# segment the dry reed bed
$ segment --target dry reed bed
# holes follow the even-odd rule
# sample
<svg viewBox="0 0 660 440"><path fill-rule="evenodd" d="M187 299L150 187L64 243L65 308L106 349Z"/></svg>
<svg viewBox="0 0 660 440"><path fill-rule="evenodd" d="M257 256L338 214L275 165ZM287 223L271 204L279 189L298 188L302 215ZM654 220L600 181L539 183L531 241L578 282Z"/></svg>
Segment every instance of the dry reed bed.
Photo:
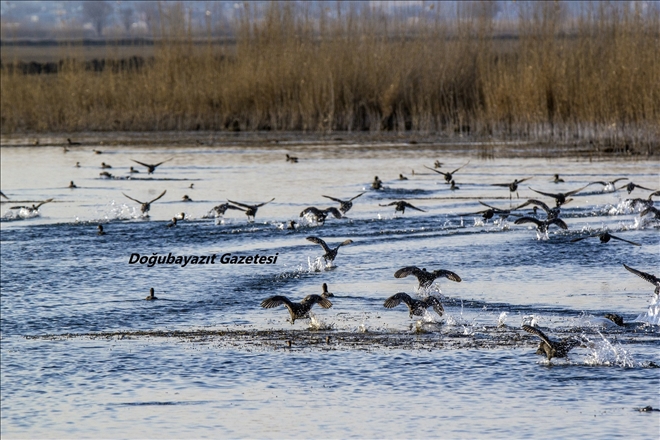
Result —
<svg viewBox="0 0 660 440"><path fill-rule="evenodd" d="M236 46L226 47L210 44L206 50L193 50L184 30L172 25L156 48L154 62L137 72L87 72L76 62L67 63L58 75L25 75L1 71L2 132L68 132L88 130L150 131L155 130L300 130L304 131L413 130L441 133L469 132L477 135L518 136L565 140L603 138L656 148L660 132L660 20L658 12L600 6L567 24L553 2L530 7L515 23L507 23L515 38L500 38L502 25L485 16L447 22L425 16L406 21L377 14L345 14L338 19L313 19L295 12L285 4L272 4L264 17L257 20L246 12L236 24Z"/></svg>

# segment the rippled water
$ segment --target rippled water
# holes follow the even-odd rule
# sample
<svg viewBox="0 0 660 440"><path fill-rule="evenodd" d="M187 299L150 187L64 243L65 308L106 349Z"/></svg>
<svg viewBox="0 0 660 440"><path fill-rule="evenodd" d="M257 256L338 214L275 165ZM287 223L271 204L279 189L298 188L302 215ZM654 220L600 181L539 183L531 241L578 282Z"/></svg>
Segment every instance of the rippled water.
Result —
<svg viewBox="0 0 660 440"><path fill-rule="evenodd" d="M627 271L622 264L660 276L660 224L626 199L649 196L646 190L604 192L601 185L588 186L561 210L568 231L551 226L548 237L539 237L534 229L495 218L485 222L477 212L485 209L478 200L506 209L532 197L554 206L553 200L528 188L553 193L577 189L591 182L624 177L647 188L660 188L658 160L592 161L573 158L485 158L468 144L440 149L421 145L281 143L246 146L235 144L146 147L118 141L111 147L82 145L64 154L61 147L2 147L3 204L1 229L2 435L6 437L601 437L658 438L659 412L638 412L642 406L660 407L660 334L653 302L653 286ZM433 312L411 319L404 305L385 310L383 300L398 292L424 297L413 277L394 279L393 272L407 265L455 271L463 279L459 284L442 277L429 291L442 297L444 317ZM324 281L334 295L332 309L313 308L313 319L298 319L292 326L286 308L261 309L262 299L281 294L296 300L320 292ZM567 359L547 360L535 354L538 339L520 330L521 323L533 321L552 338L579 337L582 343ZM362 192L345 219L330 218L321 227L298 216L308 205L323 208L338 205L322 195L348 199ZM128 264L132 254L217 255L216 265ZM258 203L275 200L259 208L254 224L240 211L229 211L221 218L207 218L212 207L229 200ZM321 247L304 239L314 234L335 245L349 238L354 242L341 248L332 268L320 263ZM221 255L278 257L275 265L220 265ZM453 176L460 189L452 192L442 176L427 169L438 159L444 172L470 162ZM573 243L572 239L604 230L641 246L614 240L602 245L596 237ZM121 194L147 202L165 191L167 195L152 204L148 219L141 217L139 205ZM529 177L510 202L508 189L490 185ZM427 212L411 210L394 215L394 207L380 205L403 199ZM631 324L619 328L602 318L607 312L616 312ZM37 213L9 208L51 198ZM156 163L171 158L151 175L133 161ZM100 178L100 162L112 164L113 179ZM375 174L385 183L382 191L369 188ZM185 219L168 228L167 223L184 211ZM300 157L297 164L285 162L285 152ZM143 301L152 286L158 301ZM284 228L289 219L300 223L295 231ZM565 183L552 183L553 173L559 173ZM141 170L129 180L128 166ZM97 236L97 224L103 225L107 235ZM66 188L72 179L79 188Z"/></svg>

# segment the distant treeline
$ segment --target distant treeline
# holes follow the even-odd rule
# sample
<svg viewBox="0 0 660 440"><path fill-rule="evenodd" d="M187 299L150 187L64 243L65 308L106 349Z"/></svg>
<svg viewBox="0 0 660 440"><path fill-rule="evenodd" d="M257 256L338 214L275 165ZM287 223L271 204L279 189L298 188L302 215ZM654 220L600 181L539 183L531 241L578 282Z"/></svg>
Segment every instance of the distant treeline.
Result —
<svg viewBox="0 0 660 440"><path fill-rule="evenodd" d="M637 151L657 148L660 137L660 19L656 10L645 11L610 3L585 4L590 9L577 20L568 23L557 2L530 3L528 10L503 32L491 15L475 15L449 23L440 19L399 20L376 14L347 14L337 18L308 18L294 13L287 3L270 3L268 12L257 20L247 13L237 18L235 42L226 44L194 42L180 23L164 28L164 38L153 44L153 57L58 63L54 66L4 65L0 73L2 133L50 131L118 130L129 131L174 130L381 131L415 131L500 137L521 137L572 142L608 138L611 146L629 144ZM39 72L57 71L57 75L24 75ZM514 34L515 38L494 37Z"/></svg>

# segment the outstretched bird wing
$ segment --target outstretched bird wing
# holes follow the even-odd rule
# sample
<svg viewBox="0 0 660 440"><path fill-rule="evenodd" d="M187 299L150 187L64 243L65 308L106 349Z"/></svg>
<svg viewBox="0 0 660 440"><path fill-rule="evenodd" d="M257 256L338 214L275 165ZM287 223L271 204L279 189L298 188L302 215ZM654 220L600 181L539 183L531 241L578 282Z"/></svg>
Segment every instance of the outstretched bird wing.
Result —
<svg viewBox="0 0 660 440"><path fill-rule="evenodd" d="M142 204L144 203L140 201L129 196L122 192L123 195L129 199L136 202L140 204Z"/></svg>
<svg viewBox="0 0 660 440"><path fill-rule="evenodd" d="M340 246L347 245L352 243L354 242L350 239L348 239L344 241L337 246L337 248L342 247Z"/></svg>
<svg viewBox="0 0 660 440"><path fill-rule="evenodd" d="M326 213L328 213L332 214L335 218L342 218L342 214L341 213L337 208L332 207L324 209Z"/></svg>
<svg viewBox="0 0 660 440"><path fill-rule="evenodd" d="M253 206L245 204L238 202L232 201L228 199L228 202L232 203L239 206L246 208L252 208Z"/></svg>
<svg viewBox="0 0 660 440"><path fill-rule="evenodd" d="M156 201L165 195L166 191L165 189L161 194L154 199L147 203L149 203L150 204Z"/></svg>
<svg viewBox="0 0 660 440"><path fill-rule="evenodd" d="M589 186L590 185L587 185L575 190L574 190L564 193L564 196L567 197L575 194L581 191Z"/></svg>
<svg viewBox="0 0 660 440"><path fill-rule="evenodd" d="M461 282L462 280L459 275L453 272L446 270L440 269L433 272L436 277L444 277L456 282Z"/></svg>
<svg viewBox="0 0 660 440"><path fill-rule="evenodd" d="M646 281L656 286L656 291L657 293L659 288L660 290L660 278L648 273L646 273L630 267L625 264L622 265L627 269L627 270L636 275L640 277Z"/></svg>
<svg viewBox="0 0 660 440"><path fill-rule="evenodd" d="M402 302L403 302L410 307L413 301L411 297L407 294L403 292L399 292L392 296L387 299L384 303L384 307L389 308L393 308L397 306Z"/></svg>
<svg viewBox="0 0 660 440"><path fill-rule="evenodd" d="M311 294L307 296L301 301L301 304L306 304L311 303L312 305L317 303L323 308L327 309L332 307L332 303L327 299L322 297L322 296L315 294Z"/></svg>
<svg viewBox="0 0 660 440"><path fill-rule="evenodd" d="M154 165L151 166L155 168L157 167L173 159L174 158L170 158L166 160L161 162Z"/></svg>
<svg viewBox="0 0 660 440"><path fill-rule="evenodd" d="M352 201L361 196L366 193L364 192L361 193L354 197L349 200L349 201L353 202Z"/></svg>
<svg viewBox="0 0 660 440"><path fill-rule="evenodd" d="M131 159L131 161L132 161L148 168L152 167L153 165L148 164Z"/></svg>
<svg viewBox="0 0 660 440"><path fill-rule="evenodd" d="M530 187L529 188L529 189L537 193L550 197L557 199L561 198L560 197L560 194L556 194L543 192L536 190L535 190Z"/></svg>
<svg viewBox="0 0 660 440"><path fill-rule="evenodd" d="M42 206L42 205L53 201L55 199L51 198L41 202L37 205L36 206L37 209Z"/></svg>
<svg viewBox="0 0 660 440"><path fill-rule="evenodd" d="M273 308L284 304L290 307L292 303L287 297L278 295L266 299L261 302L261 307L266 308Z"/></svg>
<svg viewBox="0 0 660 440"><path fill-rule="evenodd" d="M341 200L330 196L324 195L321 196L324 197L339 203L343 203L345 202ZM355 197L359 197L359 194L358 196ZM361 193L360 195L362 195ZM352 198L351 200L353 200Z"/></svg>
<svg viewBox="0 0 660 440"><path fill-rule="evenodd" d="M275 198L272 198L272 199L266 202L261 203L257 205L255 205L255 207L259 207L264 206L264 205L269 203L275 200Z"/></svg>
<svg viewBox="0 0 660 440"><path fill-rule="evenodd" d="M418 208L409 203L404 201L403 203L405 207L414 209L422 212L426 212L425 210Z"/></svg>
<svg viewBox="0 0 660 440"><path fill-rule="evenodd" d="M552 341L540 330L535 327L534 327L527 325L522 325L522 329L527 332L533 334L537 336L547 344L551 347L554 345Z"/></svg>
<svg viewBox="0 0 660 440"><path fill-rule="evenodd" d="M326 253L331 251L331 250L327 245L324 240L314 236L311 236L306 238L308 241L321 245L323 249Z"/></svg>
<svg viewBox="0 0 660 440"><path fill-rule="evenodd" d="M538 227L540 227L543 223L543 222L531 217L522 217L520 218L515 220L514 223L515 224L534 223Z"/></svg>
<svg viewBox="0 0 660 440"><path fill-rule="evenodd" d="M429 296L425 301L426 305L432 306L438 315L442 316L444 312L444 308L443 308L442 304L438 298L434 296Z"/></svg>
<svg viewBox="0 0 660 440"><path fill-rule="evenodd" d="M561 228L562 229L567 230L568 228L567 224L561 219L557 218L555 218L553 219L548 221L548 224L554 224Z"/></svg>
<svg viewBox="0 0 660 440"><path fill-rule="evenodd" d="M636 246L641 246L641 244L634 242L618 237L611 234L609 234L611 238L619 240Z"/></svg>
<svg viewBox="0 0 660 440"><path fill-rule="evenodd" d="M551 212L551 210L548 205L541 201L534 199L529 199L524 203L512 209L513 210L517 210L529 205L534 205L539 207L544 210L547 214Z"/></svg>
<svg viewBox="0 0 660 440"><path fill-rule="evenodd" d="M426 168L439 174L441 174L446 177L449 175L449 174L426 166L423 166Z"/></svg>
<svg viewBox="0 0 660 440"><path fill-rule="evenodd" d="M450 173L448 174L453 174L455 173L464 167L469 164L470 161L467 162L467 163L458 168L454 170Z"/></svg>

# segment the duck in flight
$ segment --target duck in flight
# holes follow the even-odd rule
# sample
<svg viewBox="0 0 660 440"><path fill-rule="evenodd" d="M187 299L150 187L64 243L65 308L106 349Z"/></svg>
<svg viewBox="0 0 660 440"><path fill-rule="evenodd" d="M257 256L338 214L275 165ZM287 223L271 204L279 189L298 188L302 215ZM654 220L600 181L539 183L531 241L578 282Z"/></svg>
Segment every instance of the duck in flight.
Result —
<svg viewBox="0 0 660 440"><path fill-rule="evenodd" d="M539 194L554 198L556 202L556 206L558 207L563 204L568 203L569 200L568 197L573 195L584 189L590 185L585 185L585 186L575 190L564 193L549 193L543 192L529 188L531 190Z"/></svg>
<svg viewBox="0 0 660 440"><path fill-rule="evenodd" d="M308 317L310 311L314 305L318 303L323 308L328 309L332 307L332 302L320 295L313 294L306 296L300 303L293 302L286 297L279 295L273 296L262 301L261 303L261 307L266 308L272 308L284 305L289 311L292 325L294 324L296 319L303 319Z"/></svg>
<svg viewBox="0 0 660 440"><path fill-rule="evenodd" d="M560 341L552 341L540 330L538 328L523 324L522 329L527 332L535 335L541 339L541 341L537 350L536 354L545 355L549 361L553 358L566 358L570 350L580 345L580 341L574 337L567 338Z"/></svg>
<svg viewBox="0 0 660 440"><path fill-rule="evenodd" d="M353 243L353 241L349 239L344 241L332 249L327 245L325 241L317 237L313 236L310 236L305 239L307 240L320 245L323 249L325 253L323 257L326 262L332 262L336 258L338 251L341 246L346 245Z"/></svg>
<svg viewBox="0 0 660 440"><path fill-rule="evenodd" d="M512 211L519 208L507 209L502 209L492 206L481 201L479 201L480 204L488 208L488 209L476 212L475 214L481 214L484 220L488 220L494 217L494 215L498 215L502 220L506 220L511 214L512 216Z"/></svg>
<svg viewBox="0 0 660 440"><path fill-rule="evenodd" d="M394 278L403 278L411 275L415 276L418 280L420 288L428 288L432 284L434 280L440 277L444 277L456 282L460 282L463 280L455 273L447 270L439 269L429 273L425 268L421 269L415 266L409 266L397 270L394 274Z"/></svg>
<svg viewBox="0 0 660 440"><path fill-rule="evenodd" d="M517 193L518 185L521 183L532 178L533 177L528 177L520 180L516 179L515 178L513 182L507 183L495 184L491 184L491 186L506 187L509 189L510 193L510 199L512 199L512 195L515 191L517 198L519 198L518 191Z"/></svg>
<svg viewBox="0 0 660 440"><path fill-rule="evenodd" d="M339 209L341 213L345 214L351 209L353 205L352 201L366 193L364 191L356 196L346 201L336 198L325 195L321 196L327 198L336 202L340 203L340 205Z"/></svg>
<svg viewBox="0 0 660 440"><path fill-rule="evenodd" d="M450 172L444 172L428 167L424 167L428 169L444 176L446 183L450 183L453 178L453 174L454 174L464 167L469 164L469 160L467 163L456 169Z"/></svg>
<svg viewBox="0 0 660 440"><path fill-rule="evenodd" d="M628 184L621 187L618 189L621 189L625 188L629 195L634 189L638 188L651 191L655 191L655 190L636 184L632 182L629 182Z"/></svg>
<svg viewBox="0 0 660 440"><path fill-rule="evenodd" d="M547 233L550 225L554 224L564 230L568 229L567 225L562 219L556 218L549 218L545 220L539 220L535 218L531 217L522 217L516 220L515 220L514 224L518 225L528 223L533 223L536 225L536 229L541 233Z"/></svg>
<svg viewBox="0 0 660 440"><path fill-rule="evenodd" d="M418 300L411 297L407 294L403 292L400 292L388 298L384 303L384 307L389 308L393 308L397 306L402 302L408 306L410 319L414 316L423 316L427 308L431 307L441 316L444 314L444 309L439 299L434 296L429 296L422 300Z"/></svg>
<svg viewBox="0 0 660 440"><path fill-rule="evenodd" d="M150 288L149 296L148 296L144 299L148 301L157 300L158 298L153 294L155 293L154 288Z"/></svg>
<svg viewBox="0 0 660 440"><path fill-rule="evenodd" d="M577 242L583 240L587 238L595 237L599 237L601 243L608 243L611 239L615 239L637 246L641 246L641 244L624 239L613 235L606 231L594 234L583 237L578 237L571 240L571 242Z"/></svg>
<svg viewBox="0 0 660 440"><path fill-rule="evenodd" d="M245 208L245 213L248 218L248 221L250 221L250 217L252 217L252 221L254 221L258 208L263 206L275 200L275 198L270 199L272 200L258 204L254 205L250 205L237 202L229 200L227 201L229 202L239 206Z"/></svg>
<svg viewBox="0 0 660 440"><path fill-rule="evenodd" d="M154 202L158 200L165 195L166 191L165 189L161 194L152 200L148 202L142 202L129 196L124 193L122 193L123 195L129 199L138 203L141 205L141 211L144 215L148 213L150 209L150 205Z"/></svg>
<svg viewBox="0 0 660 440"><path fill-rule="evenodd" d="M322 210L315 207L308 207L300 213L299 217L303 217L308 216L315 220L317 223L324 224L326 219L329 214L331 214L338 219L342 218L342 214L337 208L331 207Z"/></svg>
<svg viewBox="0 0 660 440"><path fill-rule="evenodd" d="M627 270L636 275L655 286L654 294L660 296L660 278L648 273L646 273L623 264L623 265Z"/></svg>
<svg viewBox="0 0 660 440"><path fill-rule="evenodd" d="M27 206L18 206L12 207L9 209L24 209L28 211L30 213L36 213L42 205L53 201L55 199L51 198L37 204L33 204L31 207Z"/></svg>
<svg viewBox="0 0 660 440"><path fill-rule="evenodd" d="M131 159L134 162L140 165L147 167L148 174L153 174L156 168L164 163L165 163L173 159L174 158L171 158L156 164L148 164Z"/></svg>
<svg viewBox="0 0 660 440"><path fill-rule="evenodd" d="M223 204L213 207L210 212L209 210L208 216L212 216L216 217L224 215L227 210L230 209L234 210L245 211L246 210L240 207L231 205L228 203L223 203Z"/></svg>
<svg viewBox="0 0 660 440"><path fill-rule="evenodd" d="M380 204L378 205L382 207L391 206L395 206L395 214L400 211L403 215L405 213L405 209L408 208L423 212L428 212L414 206L406 201L394 201L388 204Z"/></svg>
<svg viewBox="0 0 660 440"><path fill-rule="evenodd" d="M547 218L547 220L551 220L559 217L561 211L560 207L551 208L543 202L539 200L533 199L528 199L528 200L514 209L516 210L520 209L529 205L533 205L536 214L536 208L539 207L545 211Z"/></svg>
<svg viewBox="0 0 660 440"><path fill-rule="evenodd" d="M620 181L624 180L628 180L628 178L624 177L609 181L597 181L591 182L587 185L602 185L603 187L603 191L604 191L608 188L612 188L608 191L612 192L616 191L616 189L615 184Z"/></svg>

